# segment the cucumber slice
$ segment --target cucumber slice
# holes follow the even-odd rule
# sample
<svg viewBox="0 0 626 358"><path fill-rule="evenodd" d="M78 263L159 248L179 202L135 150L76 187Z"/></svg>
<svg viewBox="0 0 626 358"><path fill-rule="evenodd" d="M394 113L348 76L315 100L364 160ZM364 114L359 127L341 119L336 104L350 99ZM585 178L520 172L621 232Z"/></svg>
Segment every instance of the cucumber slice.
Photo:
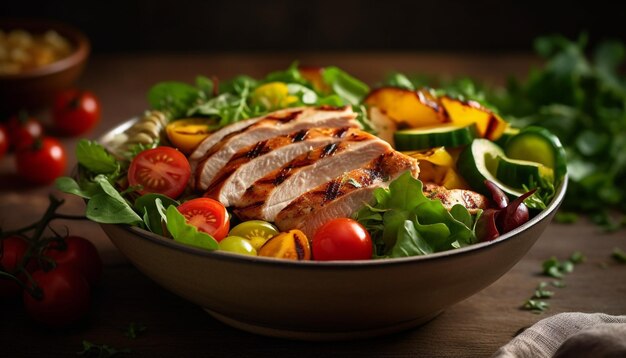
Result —
<svg viewBox="0 0 626 358"><path fill-rule="evenodd" d="M530 161L540 163L545 166L553 169L557 186L567 172L566 161L566 153L559 139L553 134L545 128L531 126L523 129L516 135L508 140L505 147L505 152L508 158Z"/></svg>
<svg viewBox="0 0 626 358"><path fill-rule="evenodd" d="M519 128L515 128L513 127L507 126L501 136L501 137L494 141L497 144L502 148L506 148L506 145L509 140L510 139L516 135L519 134L520 130Z"/></svg>
<svg viewBox="0 0 626 358"><path fill-rule="evenodd" d="M539 163L522 160L511 159L505 157L501 157L498 164L496 172L496 178L506 185L522 190L524 186L530 189L540 183L540 178L544 178L553 183L553 170Z"/></svg>
<svg viewBox="0 0 626 358"><path fill-rule="evenodd" d="M466 180L473 189L491 198L491 194L483 182L489 180L495 184L510 197L519 197L523 192L504 183L497 178L496 175L500 160L505 155L502 149L496 144L486 139L478 139L474 140L460 155L457 164L460 173Z"/></svg>
<svg viewBox="0 0 626 358"><path fill-rule="evenodd" d="M475 138L479 137L476 125L474 123L464 126L449 125L431 126L397 131L394 135L394 139L397 150L417 150L443 146L446 147L456 147L469 144Z"/></svg>

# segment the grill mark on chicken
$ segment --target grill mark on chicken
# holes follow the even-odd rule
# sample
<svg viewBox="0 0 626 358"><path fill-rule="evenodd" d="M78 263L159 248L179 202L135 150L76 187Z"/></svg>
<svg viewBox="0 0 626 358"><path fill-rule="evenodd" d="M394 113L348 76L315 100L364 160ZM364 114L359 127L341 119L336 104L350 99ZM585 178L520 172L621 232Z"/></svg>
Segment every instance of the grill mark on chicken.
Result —
<svg viewBox="0 0 626 358"><path fill-rule="evenodd" d="M326 145L323 149L321 154L319 158L324 158L328 156L332 156L336 151L338 147L339 146L335 143L331 143L331 144Z"/></svg>
<svg viewBox="0 0 626 358"><path fill-rule="evenodd" d="M304 140L307 138L309 131L308 129L304 129L302 130L297 132L293 135L291 137L291 141L292 143L296 143Z"/></svg>
<svg viewBox="0 0 626 358"><path fill-rule="evenodd" d="M297 110L299 111L295 111L284 113L285 112L274 113L269 115L265 117L267 119L274 120L278 121L282 123L286 123L294 120L298 118L301 113L304 111L300 110Z"/></svg>
<svg viewBox="0 0 626 358"><path fill-rule="evenodd" d="M343 138L347 133L350 128L351 127L344 127L336 129L336 130L333 136L339 138Z"/></svg>
<svg viewBox="0 0 626 358"><path fill-rule="evenodd" d="M332 211L344 200L349 200L352 195L360 195L364 192L371 193L374 188L383 186L394 178L409 169L415 178L419 172L417 161L393 150L389 150L363 166L345 173L341 176L325 183L301 195L292 201L275 216L274 221L281 230L301 229L308 235L312 233L324 222L336 217L348 217L362 205L362 201L355 202L337 212ZM333 216L323 216L325 208L333 212ZM372 195L368 194L363 200L368 201L367 197Z"/></svg>
<svg viewBox="0 0 626 358"><path fill-rule="evenodd" d="M324 111L341 111L345 110L348 106L335 106L327 105L324 105L316 107L316 109Z"/></svg>

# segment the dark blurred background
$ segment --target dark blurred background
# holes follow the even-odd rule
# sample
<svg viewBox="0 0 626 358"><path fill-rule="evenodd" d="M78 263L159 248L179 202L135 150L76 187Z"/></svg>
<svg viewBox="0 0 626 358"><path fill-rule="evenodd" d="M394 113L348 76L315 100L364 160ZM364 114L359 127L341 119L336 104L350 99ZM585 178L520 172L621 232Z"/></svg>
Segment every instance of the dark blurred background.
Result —
<svg viewBox="0 0 626 358"><path fill-rule="evenodd" d="M367 51L371 50L414 51L513 52L532 50L532 39L540 35L558 33L575 39L583 30L589 34L592 43L608 38L626 39L626 1L587 1L575 6L573 1L522 1L511 3L504 1L465 1L443 0L419 1L397 0L367 1L346 0L294 1L283 0L269 1L235 0L202 1L198 0L156 1L140 0L116 1L57 0L53 1L3 1L0 10L0 17L41 17L58 19L74 25L85 31L91 39L96 53L171 51L223 52L236 51Z"/></svg>

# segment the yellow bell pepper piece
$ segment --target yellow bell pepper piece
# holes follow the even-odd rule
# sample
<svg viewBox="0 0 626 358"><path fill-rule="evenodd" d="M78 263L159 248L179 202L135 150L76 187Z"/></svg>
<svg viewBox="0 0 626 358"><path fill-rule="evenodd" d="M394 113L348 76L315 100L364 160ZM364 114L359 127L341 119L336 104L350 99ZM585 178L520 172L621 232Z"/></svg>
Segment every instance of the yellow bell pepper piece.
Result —
<svg viewBox="0 0 626 358"><path fill-rule="evenodd" d="M406 154L418 160L420 169L419 178L424 182L432 182L438 185L442 185L448 189L470 189L465 181L458 173L456 169L455 160L454 156L443 147L437 147L425 151L403 152Z"/></svg>

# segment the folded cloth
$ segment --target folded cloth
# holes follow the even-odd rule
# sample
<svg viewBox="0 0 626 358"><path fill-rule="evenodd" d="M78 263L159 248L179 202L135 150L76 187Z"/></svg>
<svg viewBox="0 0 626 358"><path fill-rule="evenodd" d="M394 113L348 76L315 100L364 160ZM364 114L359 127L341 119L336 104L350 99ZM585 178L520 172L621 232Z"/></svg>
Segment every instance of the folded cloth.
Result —
<svg viewBox="0 0 626 358"><path fill-rule="evenodd" d="M626 315L615 316L599 313L590 314L582 313L562 313L544 319L525 330L497 351L493 357L501 358L572 357L626 357Z"/></svg>

